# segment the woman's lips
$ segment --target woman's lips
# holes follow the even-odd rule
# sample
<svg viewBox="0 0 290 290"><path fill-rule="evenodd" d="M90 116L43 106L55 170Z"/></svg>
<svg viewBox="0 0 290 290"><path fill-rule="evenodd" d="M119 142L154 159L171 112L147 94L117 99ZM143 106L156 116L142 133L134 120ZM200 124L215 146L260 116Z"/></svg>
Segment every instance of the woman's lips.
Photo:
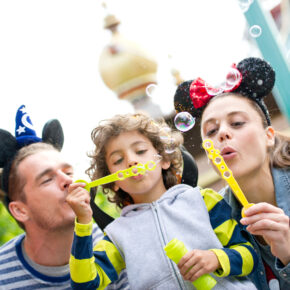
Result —
<svg viewBox="0 0 290 290"><path fill-rule="evenodd" d="M222 156L224 160L228 160L232 159L237 156L237 153L235 152L229 152L231 153L222 154Z"/></svg>
<svg viewBox="0 0 290 290"><path fill-rule="evenodd" d="M221 154L224 160L228 160L232 159L237 156L237 153L233 148L229 147L225 147L221 152Z"/></svg>

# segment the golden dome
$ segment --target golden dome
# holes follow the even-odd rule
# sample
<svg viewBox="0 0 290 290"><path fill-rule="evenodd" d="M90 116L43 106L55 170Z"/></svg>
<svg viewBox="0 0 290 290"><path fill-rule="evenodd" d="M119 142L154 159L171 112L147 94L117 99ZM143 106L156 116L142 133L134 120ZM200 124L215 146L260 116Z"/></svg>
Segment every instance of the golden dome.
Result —
<svg viewBox="0 0 290 290"><path fill-rule="evenodd" d="M149 84L156 83L157 64L155 60L137 44L126 39L120 35L116 29L119 23L119 21L114 16L110 15L105 18L105 27L110 29L112 32L112 38L110 42L103 50L100 56L99 63L99 70L104 83L117 94L120 99L132 100L145 95L146 88Z"/></svg>

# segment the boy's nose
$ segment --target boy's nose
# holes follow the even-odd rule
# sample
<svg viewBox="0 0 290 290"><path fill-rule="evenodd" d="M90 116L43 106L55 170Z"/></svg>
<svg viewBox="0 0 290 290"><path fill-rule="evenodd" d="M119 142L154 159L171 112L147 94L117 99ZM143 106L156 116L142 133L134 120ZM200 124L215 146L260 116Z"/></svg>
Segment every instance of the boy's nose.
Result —
<svg viewBox="0 0 290 290"><path fill-rule="evenodd" d="M128 167L130 167L134 166L138 164L138 163L139 162L135 161L132 160L128 162Z"/></svg>

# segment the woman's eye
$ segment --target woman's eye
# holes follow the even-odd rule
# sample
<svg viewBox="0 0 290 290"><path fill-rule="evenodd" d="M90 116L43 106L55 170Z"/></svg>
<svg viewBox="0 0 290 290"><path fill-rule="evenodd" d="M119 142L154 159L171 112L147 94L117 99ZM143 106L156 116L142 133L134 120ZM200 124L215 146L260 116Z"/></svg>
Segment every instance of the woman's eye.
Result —
<svg viewBox="0 0 290 290"><path fill-rule="evenodd" d="M245 122L241 121L237 122L233 122L231 125L234 127L239 127L245 124Z"/></svg>
<svg viewBox="0 0 290 290"><path fill-rule="evenodd" d="M139 155L141 155L147 152L147 149L142 149L144 150L138 150L136 153Z"/></svg>

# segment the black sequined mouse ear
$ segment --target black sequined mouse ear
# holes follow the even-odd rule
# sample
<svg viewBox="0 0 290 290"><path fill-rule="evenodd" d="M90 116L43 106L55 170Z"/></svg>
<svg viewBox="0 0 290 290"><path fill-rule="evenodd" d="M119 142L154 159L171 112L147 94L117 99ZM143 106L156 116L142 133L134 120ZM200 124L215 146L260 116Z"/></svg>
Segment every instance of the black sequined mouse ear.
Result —
<svg viewBox="0 0 290 290"><path fill-rule="evenodd" d="M64 136L62 127L60 123L57 119L52 119L47 122L43 128L42 133L42 140L43 142L51 144L59 150L61 150L63 146L64 140Z"/></svg>
<svg viewBox="0 0 290 290"><path fill-rule="evenodd" d="M0 168L3 168L8 162L10 160L13 158L17 151L17 142L15 137L7 131L2 129L0 129Z"/></svg>
<svg viewBox="0 0 290 290"><path fill-rule="evenodd" d="M190 81L181 82L183 83L179 84L176 90L174 97L174 105L176 112L181 112L186 111L190 113L194 112L196 110L195 109L190 98L190 93L189 91L192 80L188 80Z"/></svg>
<svg viewBox="0 0 290 290"><path fill-rule="evenodd" d="M268 62L259 58L251 57L245 59L238 63L237 68L242 75L242 81L239 87L234 91L239 93L252 99L260 100L264 97L270 93L274 86L275 80L275 72L271 66Z"/></svg>

